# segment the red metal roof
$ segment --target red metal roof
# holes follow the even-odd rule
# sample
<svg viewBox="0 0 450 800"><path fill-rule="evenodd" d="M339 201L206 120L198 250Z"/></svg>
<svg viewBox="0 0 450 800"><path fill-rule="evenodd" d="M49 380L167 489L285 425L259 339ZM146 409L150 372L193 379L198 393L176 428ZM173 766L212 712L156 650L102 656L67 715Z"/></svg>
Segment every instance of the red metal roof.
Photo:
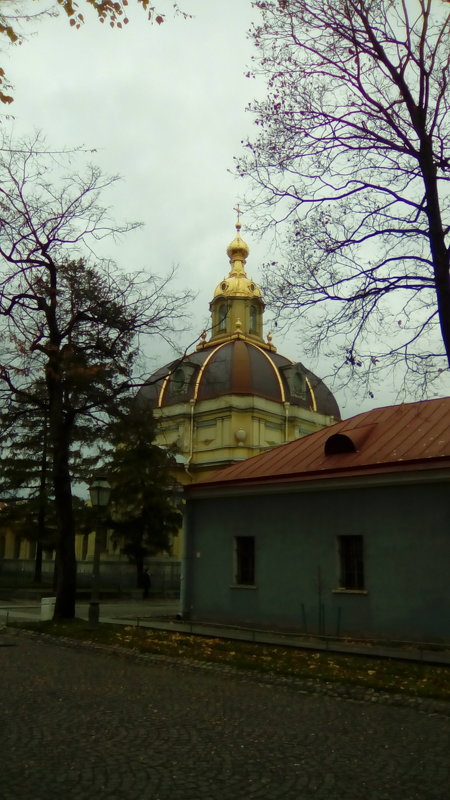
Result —
<svg viewBox="0 0 450 800"><path fill-rule="evenodd" d="M217 472L206 481L191 485L191 490L198 486L278 482L318 479L350 475L450 466L450 397L385 407L366 412L233 465Z"/></svg>

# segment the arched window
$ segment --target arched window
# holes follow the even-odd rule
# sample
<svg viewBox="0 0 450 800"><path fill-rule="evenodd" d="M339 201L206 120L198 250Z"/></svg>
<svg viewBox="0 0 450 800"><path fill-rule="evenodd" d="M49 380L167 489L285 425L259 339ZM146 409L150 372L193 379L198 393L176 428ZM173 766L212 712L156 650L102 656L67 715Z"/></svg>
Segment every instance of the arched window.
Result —
<svg viewBox="0 0 450 800"><path fill-rule="evenodd" d="M227 308L226 304L221 304L219 308L218 317L218 327L219 331L226 331L226 327L227 327L226 323L227 313Z"/></svg>
<svg viewBox="0 0 450 800"><path fill-rule="evenodd" d="M306 383L304 375L298 370L294 373L293 384L293 395L300 397L306 397Z"/></svg>
<svg viewBox="0 0 450 800"><path fill-rule="evenodd" d="M250 305L249 316L249 332L252 333L256 333L257 329L257 310L256 308L253 304L251 307Z"/></svg>
<svg viewBox="0 0 450 800"><path fill-rule="evenodd" d="M171 386L172 394L180 394L184 391L185 387L185 382L186 380L184 371L182 367L178 367L173 374L171 382Z"/></svg>

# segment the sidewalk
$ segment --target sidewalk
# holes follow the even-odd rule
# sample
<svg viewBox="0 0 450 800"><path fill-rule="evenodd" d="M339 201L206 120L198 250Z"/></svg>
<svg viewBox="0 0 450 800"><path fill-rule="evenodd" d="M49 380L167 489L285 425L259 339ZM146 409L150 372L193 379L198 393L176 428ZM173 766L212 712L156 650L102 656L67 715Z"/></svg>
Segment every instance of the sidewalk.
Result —
<svg viewBox="0 0 450 800"><path fill-rule="evenodd" d="M159 618L175 619L179 609L179 601L171 599L166 600L159 598L152 600L105 600L100 602L100 622L112 622L118 624L129 624L131 619L135 625L137 620L150 620L154 618ZM0 623L16 620L26 620L39 621L41 616L41 602L3 601L0 604ZM89 613L89 602L84 601L76 604L76 617L87 621Z"/></svg>
<svg viewBox="0 0 450 800"><path fill-rule="evenodd" d="M140 626L154 629L279 646L324 651L349 655L362 655L368 657L393 658L411 661L420 661L450 666L450 647L446 648L423 643L382 644L359 641L337 640L331 637L317 637L298 634L223 625L206 622L195 622L177 619L179 608L179 600L155 598L147 600L105 600L100 602L99 611L99 620L103 623ZM40 621L41 603L23 603L18 601L0 602L0 624L20 620ZM76 617L88 621L89 603L82 602L76 604Z"/></svg>

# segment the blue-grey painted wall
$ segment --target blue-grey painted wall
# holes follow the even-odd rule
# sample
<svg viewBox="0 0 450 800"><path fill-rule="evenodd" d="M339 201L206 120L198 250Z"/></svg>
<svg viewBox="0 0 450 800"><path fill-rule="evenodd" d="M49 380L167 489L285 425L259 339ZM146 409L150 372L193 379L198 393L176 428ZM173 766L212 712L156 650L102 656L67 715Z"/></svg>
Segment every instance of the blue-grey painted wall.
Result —
<svg viewBox="0 0 450 800"><path fill-rule="evenodd" d="M260 495L193 498L188 500L186 524L185 606L192 619L291 628L301 631L418 639L450 639L450 495L448 483L420 484L284 493L265 493ZM346 534L364 536L365 593L335 591L339 588L337 536ZM256 572L255 588L234 587L233 558L235 536L255 536Z"/></svg>

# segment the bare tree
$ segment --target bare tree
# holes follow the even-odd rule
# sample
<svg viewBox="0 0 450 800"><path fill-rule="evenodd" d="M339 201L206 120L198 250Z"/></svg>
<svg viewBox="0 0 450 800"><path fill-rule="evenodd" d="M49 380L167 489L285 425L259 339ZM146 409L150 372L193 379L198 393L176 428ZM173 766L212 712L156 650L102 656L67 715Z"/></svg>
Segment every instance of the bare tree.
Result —
<svg viewBox="0 0 450 800"><path fill-rule="evenodd" d="M75 607L76 565L75 561L70 454L74 440L80 437L80 425L90 425L94 438L106 421L120 411L121 405L143 380L134 373L143 338L159 334L166 339L183 325L183 308L190 298L189 293L172 289L170 276L163 278L153 275L125 275L109 262L97 261L94 265L80 255L87 253L92 262L92 247L97 240L129 230L135 225L115 226L98 196L114 179L105 179L94 166L83 175L68 173L57 178L62 162L40 152L44 148L39 139L27 147L9 148L0 153L0 317L3 321L0 348L0 384L4 399L12 398L43 410L48 417L57 533L57 595L55 615L60 618L73 618ZM34 388L39 380L44 382L47 394L39 397Z"/></svg>
<svg viewBox="0 0 450 800"><path fill-rule="evenodd" d="M388 368L407 367L407 376L422 383L422 389L449 369L450 354L449 205L450 158L449 73L450 8L440 0L272 0L257 3L263 19L252 35L258 51L256 71L267 77L268 95L253 106L259 133L246 146L238 171L252 180L256 191L249 199L261 227L280 224L286 239L286 261L267 265L265 294L282 318L301 318L303 334L311 350L325 347L336 358L336 368L367 379Z"/></svg>

